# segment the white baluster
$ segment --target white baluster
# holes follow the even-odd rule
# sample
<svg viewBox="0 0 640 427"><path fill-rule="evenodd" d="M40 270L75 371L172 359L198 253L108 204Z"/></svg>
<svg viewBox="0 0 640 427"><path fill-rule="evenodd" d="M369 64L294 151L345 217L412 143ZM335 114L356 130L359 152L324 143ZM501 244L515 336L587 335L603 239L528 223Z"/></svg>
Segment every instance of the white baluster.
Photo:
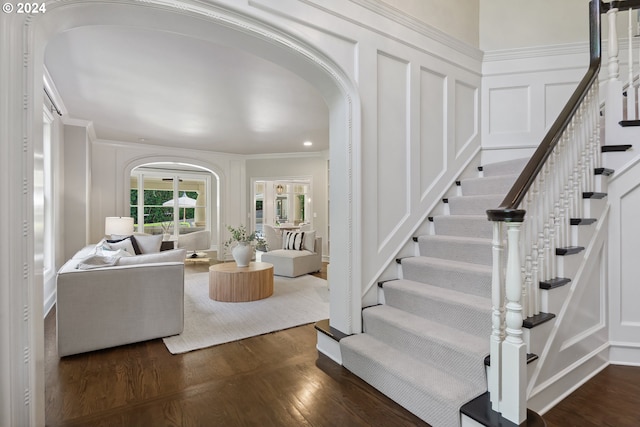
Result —
<svg viewBox="0 0 640 427"><path fill-rule="evenodd" d="M636 93L634 84L633 61L633 11L631 8L628 12L628 77L627 100L627 120L633 120L637 117L635 112L636 100Z"/></svg>
<svg viewBox="0 0 640 427"><path fill-rule="evenodd" d="M619 74L619 64L618 55L619 51L618 44L616 22L616 18L618 10L617 8L613 8L607 11L607 14L609 26L608 47L609 62L608 63L609 79L613 81L618 80Z"/></svg>
<svg viewBox="0 0 640 427"><path fill-rule="evenodd" d="M501 346L505 336L505 328L504 321L505 317L504 308L505 291L504 290L504 275L503 256L504 250L502 238L503 234L503 222L497 221L493 221L493 233L492 250L493 260L492 283L492 333L490 339L490 354L491 366L488 381L488 388L492 405L492 410L500 412L502 369Z"/></svg>
<svg viewBox="0 0 640 427"><path fill-rule="evenodd" d="M526 418L526 351L525 344L522 338L522 326L521 285L519 243L520 223L510 221L507 225L508 253L506 275L506 288L505 293L507 302L505 307L506 337L502 345L502 363L503 367L502 384L502 394L501 413L503 417L516 424L520 425Z"/></svg>

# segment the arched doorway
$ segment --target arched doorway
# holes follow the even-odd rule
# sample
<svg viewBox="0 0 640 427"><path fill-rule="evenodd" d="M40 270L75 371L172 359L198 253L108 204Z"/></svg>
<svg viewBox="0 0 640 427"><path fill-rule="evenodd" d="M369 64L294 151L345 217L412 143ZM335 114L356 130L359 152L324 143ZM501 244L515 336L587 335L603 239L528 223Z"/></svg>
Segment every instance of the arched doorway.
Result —
<svg viewBox="0 0 640 427"><path fill-rule="evenodd" d="M192 159L158 158L139 159L131 163L124 169L123 184L123 202L138 226L137 231L154 233L167 232L177 238L179 234L203 229L211 232L212 238L211 244L216 248L221 239L221 190L223 186L220 172L214 167ZM162 207L154 205L145 206L144 197L140 198L139 193L144 192L146 187L150 190L167 192L166 200L163 200ZM175 189L179 195L188 192L196 202L192 208L173 204L167 209L167 201L174 196ZM181 225L163 231L162 225L157 225L157 215L145 221L146 210L162 214L162 221ZM218 250L218 260L222 256ZM133 202L135 196L137 202Z"/></svg>
<svg viewBox="0 0 640 427"><path fill-rule="evenodd" d="M42 79L43 53L48 39L60 32L83 25L131 25L166 31L176 31L204 39L223 39L230 45L273 60L310 81L323 95L331 111L331 181L331 198L332 266L331 321L334 327L346 332L360 331L360 298L359 198L353 196L359 192L359 99L355 84L333 61L309 45L235 12L176 1L169 7L166 2L148 1L128 4L97 1L68 0L48 5L47 15L21 17L16 15L2 18L5 34L11 34L2 43L9 57L0 71L0 87L7 100L0 107L11 124L2 130L3 139L15 142L2 150L3 164L9 182L23 182L21 192L3 184L0 191L8 206L16 207L7 213L3 231L14 243L12 249L16 255L2 261L2 271L11 287L2 295L6 297L2 310L12 328L8 333L3 333L1 345L11 349L2 368L10 382L6 410L15 414L12 419L22 425L43 424L44 402L43 384L42 291L37 272L33 272L34 258L42 256L32 243L42 238L31 226L35 209L32 186L34 143L42 138L42 127L33 120L41 115L43 86Z"/></svg>

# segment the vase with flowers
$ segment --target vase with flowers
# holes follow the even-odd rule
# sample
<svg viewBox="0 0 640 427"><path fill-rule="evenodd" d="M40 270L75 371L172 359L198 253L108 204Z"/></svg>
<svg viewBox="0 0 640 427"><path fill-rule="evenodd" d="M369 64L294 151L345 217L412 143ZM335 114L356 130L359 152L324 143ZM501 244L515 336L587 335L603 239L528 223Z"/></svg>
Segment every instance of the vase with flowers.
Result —
<svg viewBox="0 0 640 427"><path fill-rule="evenodd" d="M226 249L231 248L231 253L238 267L248 267L253 256L253 244L256 240L256 236L255 232L249 233L243 224L236 228L227 225L227 230L231 233L231 237L223 243Z"/></svg>

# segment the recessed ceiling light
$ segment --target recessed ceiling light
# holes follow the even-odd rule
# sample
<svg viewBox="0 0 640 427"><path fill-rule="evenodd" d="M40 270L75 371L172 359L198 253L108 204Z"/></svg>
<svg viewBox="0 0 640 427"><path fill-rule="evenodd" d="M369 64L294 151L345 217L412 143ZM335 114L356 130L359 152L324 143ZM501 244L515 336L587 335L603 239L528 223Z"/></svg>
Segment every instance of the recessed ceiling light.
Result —
<svg viewBox="0 0 640 427"><path fill-rule="evenodd" d="M306 141L302 144L305 146L311 146L314 144L310 141Z"/></svg>
<svg viewBox="0 0 640 427"><path fill-rule="evenodd" d="M139 138L139 142L146 142L146 139L144 138Z"/></svg>

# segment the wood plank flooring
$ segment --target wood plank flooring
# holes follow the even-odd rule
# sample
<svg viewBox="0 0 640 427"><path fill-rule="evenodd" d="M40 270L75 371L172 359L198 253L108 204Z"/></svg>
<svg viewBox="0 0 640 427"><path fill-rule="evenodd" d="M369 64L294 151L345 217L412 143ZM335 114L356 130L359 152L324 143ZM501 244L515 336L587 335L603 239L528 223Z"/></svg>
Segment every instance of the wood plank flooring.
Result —
<svg viewBox="0 0 640 427"><path fill-rule="evenodd" d="M428 426L420 420L316 350L316 334L312 324L179 355L171 355L160 339L58 359L55 346L55 311L45 318L45 369L46 425L50 427L139 426ZM631 427L640 425L640 368L610 366L544 416L550 427L593 426Z"/></svg>

